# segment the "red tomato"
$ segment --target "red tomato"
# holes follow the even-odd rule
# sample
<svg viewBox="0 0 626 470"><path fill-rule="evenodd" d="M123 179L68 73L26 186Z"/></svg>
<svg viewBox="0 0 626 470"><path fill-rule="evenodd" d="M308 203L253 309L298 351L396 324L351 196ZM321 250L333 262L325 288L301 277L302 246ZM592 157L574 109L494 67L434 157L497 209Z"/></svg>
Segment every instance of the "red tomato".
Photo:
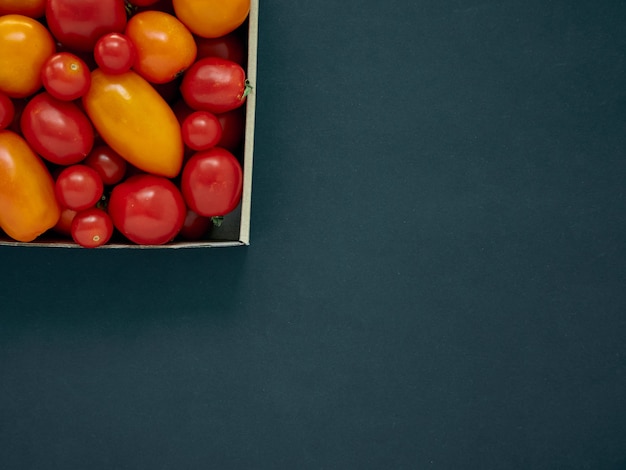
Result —
<svg viewBox="0 0 626 470"><path fill-rule="evenodd" d="M89 248L93 248L101 246L107 243L113 234L114 228L112 221L108 213L101 209L97 208L92 208L78 212L73 219L71 226L71 235L73 240L82 247Z"/></svg>
<svg viewBox="0 0 626 470"><path fill-rule="evenodd" d="M127 19L124 0L47 0L45 15L48 27L53 36L65 46L81 51L89 51L93 49L100 36L112 32L122 32L125 28Z"/></svg>
<svg viewBox="0 0 626 470"><path fill-rule="evenodd" d="M196 60L208 57L217 57L229 60L235 62L241 66L245 66L246 54L244 41L238 31L235 31L220 37L214 38L206 38L195 36L197 48L197 55Z"/></svg>
<svg viewBox="0 0 626 470"><path fill-rule="evenodd" d="M178 236L182 239L191 241L200 240L206 236L212 225L212 221L210 217L203 217L188 209L183 226Z"/></svg>
<svg viewBox="0 0 626 470"><path fill-rule="evenodd" d="M221 113L235 109L243 105L247 94L252 90L246 78L245 72L241 66L234 62L216 57L208 57L197 61L185 72L181 85L181 92L184 100L192 109L208 111L214 113Z"/></svg>
<svg viewBox="0 0 626 470"><path fill-rule="evenodd" d="M129 71L135 63L136 57L136 53L135 48L131 40L125 35L121 33L110 33L101 37L97 42L94 49L94 57L97 64L104 72L115 74L123 73Z"/></svg>
<svg viewBox="0 0 626 470"><path fill-rule="evenodd" d="M213 114L206 111L195 111L184 119L181 128L183 140L188 147L196 151L207 150L217 145L221 138L222 134L222 130L221 125L217 117Z"/></svg>
<svg viewBox="0 0 626 470"><path fill-rule="evenodd" d="M234 153L239 151L244 140L245 124L245 108L240 107L234 110L219 114L217 116L222 128L222 137L218 145L219 146L227 149Z"/></svg>
<svg viewBox="0 0 626 470"><path fill-rule="evenodd" d="M94 169L82 164L71 165L63 169L56 178L55 187L55 194L58 202L63 207L78 211L94 207L101 198L103 194L103 183L101 177Z"/></svg>
<svg viewBox="0 0 626 470"><path fill-rule="evenodd" d="M59 100L70 101L77 99L84 95L90 86L91 78L90 71L86 63L76 55L68 52L59 52L48 58L43 67L41 72L43 85L48 93Z"/></svg>
<svg viewBox="0 0 626 470"><path fill-rule="evenodd" d="M239 203L241 198L243 182L242 168L234 155L227 150L219 147L215 147L209 150L195 153L184 166L181 178L181 187L183 196L188 207L199 215L207 217L223 216L235 209Z"/></svg>
<svg viewBox="0 0 626 470"><path fill-rule="evenodd" d="M70 209L66 208L62 208L60 217L56 225L51 229L54 231L62 235L71 236L71 227L74 216L77 214L77 211Z"/></svg>
<svg viewBox="0 0 626 470"><path fill-rule="evenodd" d="M113 221L114 226L127 238L132 242L143 245L161 245L174 239L183 225L186 213L185 203L179 190L168 178L148 174L144 174L131 177L116 185L111 192L108 207L108 211Z"/></svg>
<svg viewBox="0 0 626 470"><path fill-rule="evenodd" d="M74 102L57 100L46 92L42 92L30 100L23 110L20 122L22 132L25 138L35 151L50 162L62 165L68 165L77 163L85 158L92 148L94 140L94 133L92 125L87 117Z"/></svg>
<svg viewBox="0 0 626 470"><path fill-rule="evenodd" d="M105 185L113 185L121 181L125 176L127 167L127 163L120 155L107 145L101 145L94 148L86 158L83 163L96 171L100 176Z"/></svg>
<svg viewBox="0 0 626 470"><path fill-rule="evenodd" d="M12 100L4 93L0 91L0 130L4 129L11 125L13 121L15 114L15 107Z"/></svg>

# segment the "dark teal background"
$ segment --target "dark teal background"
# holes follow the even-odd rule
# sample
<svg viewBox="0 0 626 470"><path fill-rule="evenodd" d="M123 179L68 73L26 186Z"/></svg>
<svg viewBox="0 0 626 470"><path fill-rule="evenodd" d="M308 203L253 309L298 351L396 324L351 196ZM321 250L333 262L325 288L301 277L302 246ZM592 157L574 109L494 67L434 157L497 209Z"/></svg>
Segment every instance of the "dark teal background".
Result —
<svg viewBox="0 0 626 470"><path fill-rule="evenodd" d="M367 1L260 2L256 140L250 248L192 250L76 250L0 247L0 468L7 469L595 469L626 469L626 33L626 3L619 1Z"/></svg>

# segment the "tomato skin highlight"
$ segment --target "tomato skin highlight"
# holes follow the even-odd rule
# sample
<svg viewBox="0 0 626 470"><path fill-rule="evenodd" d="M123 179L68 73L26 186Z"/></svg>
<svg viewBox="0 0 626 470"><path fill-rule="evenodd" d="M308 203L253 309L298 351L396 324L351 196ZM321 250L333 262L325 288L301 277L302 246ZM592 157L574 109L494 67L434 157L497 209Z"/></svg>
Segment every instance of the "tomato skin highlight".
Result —
<svg viewBox="0 0 626 470"><path fill-rule="evenodd" d="M70 101L78 99L86 92L90 85L91 76L90 71L86 63L80 57L68 52L59 52L48 58L42 69L42 79L43 85L50 95L59 100Z"/></svg>
<svg viewBox="0 0 626 470"><path fill-rule="evenodd" d="M171 178L177 176L181 169L184 149L180 126L174 113L168 104L148 82L132 70L122 74L108 74L99 69L92 71L91 87L82 99L83 106L99 134L106 143L130 164L146 172Z"/></svg>
<svg viewBox="0 0 626 470"><path fill-rule="evenodd" d="M194 154L186 163L181 176L181 188L183 196L188 207L197 214L206 217L213 217L226 215L237 207L241 199L243 183L243 177L241 165L233 154L224 148L216 147L208 150Z"/></svg>
<svg viewBox="0 0 626 470"><path fill-rule="evenodd" d="M81 211L95 206L103 195L104 185L100 176L95 169L82 164L66 166L58 175L55 182L55 193L58 201L62 207L77 211Z"/></svg>
<svg viewBox="0 0 626 470"><path fill-rule="evenodd" d="M248 88L245 72L241 66L235 62L217 57L206 57L195 62L184 74L180 89L184 100L194 110L208 111L215 114L223 113L241 107L245 102L246 93Z"/></svg>
<svg viewBox="0 0 626 470"><path fill-rule="evenodd" d="M42 92L30 100L26 105L21 115L20 124L23 135L28 142L38 154L50 162L62 165L68 165L77 163L85 158L91 150L94 142L93 128L88 118L74 102L58 100L46 92Z"/></svg>
<svg viewBox="0 0 626 470"><path fill-rule="evenodd" d="M131 177L115 186L111 192L108 205L108 212L112 219L114 225L126 238L135 243L143 245L162 245L174 239L182 228L186 214L186 207L182 196L177 186L168 179L163 177L146 174Z"/></svg>
<svg viewBox="0 0 626 470"><path fill-rule="evenodd" d="M14 132L7 130L0 130L0 226L10 238L22 242L30 242L46 231L55 226L60 216L60 207L55 197L53 179L42 160L35 154L25 140Z"/></svg>
<svg viewBox="0 0 626 470"><path fill-rule="evenodd" d="M114 228L111 218L108 213L101 209L97 208L90 208L77 213L73 218L70 229L71 236L74 242L85 248L95 248L106 244L112 236Z"/></svg>
<svg viewBox="0 0 626 470"><path fill-rule="evenodd" d="M98 66L105 72L114 74L128 72L135 63L136 55L135 47L130 39L125 35L121 33L110 33L101 37L97 42L94 48L94 58Z"/></svg>

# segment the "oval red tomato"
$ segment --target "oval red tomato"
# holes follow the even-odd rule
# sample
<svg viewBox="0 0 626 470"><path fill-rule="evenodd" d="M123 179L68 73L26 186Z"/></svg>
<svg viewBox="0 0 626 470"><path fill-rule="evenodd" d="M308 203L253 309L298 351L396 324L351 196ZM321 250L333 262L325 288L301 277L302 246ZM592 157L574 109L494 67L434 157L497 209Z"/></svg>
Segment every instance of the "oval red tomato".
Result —
<svg viewBox="0 0 626 470"><path fill-rule="evenodd" d="M181 187L184 198L189 208L199 215L207 217L223 216L235 209L241 200L243 181L242 168L235 156L225 148L216 147L193 155L184 166L181 178Z"/></svg>
<svg viewBox="0 0 626 470"><path fill-rule="evenodd" d="M30 100L26 105L21 115L20 124L24 137L37 153L50 162L62 165L68 165L77 163L86 157L92 148L94 140L94 133L92 125L88 118L74 102L57 100L46 92L42 92Z"/></svg>
<svg viewBox="0 0 626 470"><path fill-rule="evenodd" d="M244 71L240 65L232 61L216 57L207 57L197 61L185 72L181 85L181 92L184 100L192 109L207 111L214 113L223 113L238 108L244 104L246 96L251 90Z"/></svg>
<svg viewBox="0 0 626 470"><path fill-rule="evenodd" d="M45 18L50 31L57 40L65 46L80 51L92 51L100 36L112 32L123 32L126 25L127 19L124 0L48 0L46 4Z"/></svg>
<svg viewBox="0 0 626 470"><path fill-rule="evenodd" d="M114 225L126 238L135 243L143 245L161 245L174 239L183 225L186 214L186 207L182 196L178 188L168 178L147 174L133 176L118 184L112 190L108 205L108 210Z"/></svg>
<svg viewBox="0 0 626 470"><path fill-rule="evenodd" d="M101 178L97 172L92 168L82 164L76 164L65 167L58 175L55 182L55 193L58 201L62 207L78 211L84 210L95 206L101 198L103 194L103 183Z"/></svg>

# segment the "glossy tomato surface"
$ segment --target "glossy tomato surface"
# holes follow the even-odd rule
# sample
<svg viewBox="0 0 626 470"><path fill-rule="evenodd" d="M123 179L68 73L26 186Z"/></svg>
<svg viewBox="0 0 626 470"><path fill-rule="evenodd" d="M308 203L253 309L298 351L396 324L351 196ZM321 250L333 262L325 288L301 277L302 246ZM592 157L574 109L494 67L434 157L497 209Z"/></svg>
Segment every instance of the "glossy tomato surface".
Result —
<svg viewBox="0 0 626 470"><path fill-rule="evenodd" d="M46 92L42 92L30 100L26 105L22 113L20 123L23 135L36 152L50 162L62 165L68 165L76 163L85 158L91 150L94 142L94 135L93 128L88 118L74 102L58 100Z"/></svg>
<svg viewBox="0 0 626 470"><path fill-rule="evenodd" d="M250 89L244 69L235 62L217 57L207 57L197 61L185 72L181 85L181 92L184 100L192 109L207 111L214 113L223 113L242 106Z"/></svg>
<svg viewBox="0 0 626 470"><path fill-rule="evenodd" d="M74 241L81 246L87 248L95 248L106 244L110 239L114 231L114 227L111 218L108 213L101 209L97 208L90 208L77 213L73 218L70 229L71 236Z"/></svg>
<svg viewBox="0 0 626 470"><path fill-rule="evenodd" d="M94 169L100 176L105 185L113 185L121 181L126 174L127 164L125 160L116 152L110 147L106 145L99 145L93 149L83 162L86 165Z"/></svg>
<svg viewBox="0 0 626 470"><path fill-rule="evenodd" d="M75 100L84 95L90 86L91 78L90 70L85 62L80 58L74 54L67 52L59 52L49 57L43 66L41 74L43 85L50 95L60 100L70 101Z"/></svg>
<svg viewBox="0 0 626 470"><path fill-rule="evenodd" d="M136 51L133 43L127 35L120 33L109 33L99 38L94 48L94 58L100 69L107 73L117 74L129 71L135 63L136 59Z"/></svg>
<svg viewBox="0 0 626 470"><path fill-rule="evenodd" d="M215 38L228 34L243 24L248 16L250 7L250 0L173 0L172 3L176 14L183 23L195 34L202 37Z"/></svg>
<svg viewBox="0 0 626 470"><path fill-rule="evenodd" d="M224 148L216 147L209 150L197 153L190 158L183 169L181 180L181 189L188 207L199 215L207 217L222 216L227 214L236 208L241 199L243 182L242 168L235 156Z"/></svg>
<svg viewBox="0 0 626 470"><path fill-rule="evenodd" d="M127 22L127 18L124 0L48 0L46 4L45 18L52 35L64 46L80 51L92 51L97 41L102 35L113 32L123 32Z"/></svg>
<svg viewBox="0 0 626 470"><path fill-rule="evenodd" d="M181 128L183 140L188 147L197 151L206 150L216 146L221 139L222 133L222 128L219 120L217 116L206 111L195 111L190 114L183 120Z"/></svg>
<svg viewBox="0 0 626 470"><path fill-rule="evenodd" d="M102 197L104 186L101 178L97 172L92 168L82 164L76 164L65 167L58 175L55 182L55 193L58 201L62 207L78 211L94 207Z"/></svg>
<svg viewBox="0 0 626 470"><path fill-rule="evenodd" d="M175 238L183 225L187 210L182 196L179 190L169 179L154 175L144 174L130 177L114 187L109 198L108 211L116 228L127 238L134 243L145 245L159 245L169 242Z"/></svg>

